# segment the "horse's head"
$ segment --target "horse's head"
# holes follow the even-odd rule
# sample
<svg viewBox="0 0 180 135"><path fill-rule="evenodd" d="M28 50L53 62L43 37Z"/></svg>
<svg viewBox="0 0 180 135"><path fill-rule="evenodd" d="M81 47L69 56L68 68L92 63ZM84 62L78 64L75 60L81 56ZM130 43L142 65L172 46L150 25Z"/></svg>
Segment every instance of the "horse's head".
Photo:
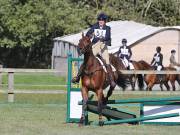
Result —
<svg viewBox="0 0 180 135"><path fill-rule="evenodd" d="M82 38L79 40L78 47L78 54L81 55L87 52L91 49L91 43L92 45L90 38L86 36L85 37L83 32L82 34Z"/></svg>

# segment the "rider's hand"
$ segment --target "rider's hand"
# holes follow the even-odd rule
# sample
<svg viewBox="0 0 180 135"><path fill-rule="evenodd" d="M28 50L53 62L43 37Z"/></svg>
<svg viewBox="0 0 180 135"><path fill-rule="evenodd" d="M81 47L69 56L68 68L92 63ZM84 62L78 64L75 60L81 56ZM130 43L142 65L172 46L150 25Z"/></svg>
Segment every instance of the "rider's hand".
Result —
<svg viewBox="0 0 180 135"><path fill-rule="evenodd" d="M101 37L100 40L100 42L104 42L105 41L104 37Z"/></svg>

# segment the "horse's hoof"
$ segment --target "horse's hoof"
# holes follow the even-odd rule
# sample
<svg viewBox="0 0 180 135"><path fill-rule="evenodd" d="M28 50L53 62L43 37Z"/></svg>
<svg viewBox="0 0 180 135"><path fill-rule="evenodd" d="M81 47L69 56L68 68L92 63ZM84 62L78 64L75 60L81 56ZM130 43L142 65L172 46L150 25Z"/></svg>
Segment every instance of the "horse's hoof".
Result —
<svg viewBox="0 0 180 135"><path fill-rule="evenodd" d="M80 123L79 122L78 127L82 127L83 125L84 124Z"/></svg>
<svg viewBox="0 0 180 135"><path fill-rule="evenodd" d="M103 121L99 121L99 126L103 126L104 124L104 122Z"/></svg>

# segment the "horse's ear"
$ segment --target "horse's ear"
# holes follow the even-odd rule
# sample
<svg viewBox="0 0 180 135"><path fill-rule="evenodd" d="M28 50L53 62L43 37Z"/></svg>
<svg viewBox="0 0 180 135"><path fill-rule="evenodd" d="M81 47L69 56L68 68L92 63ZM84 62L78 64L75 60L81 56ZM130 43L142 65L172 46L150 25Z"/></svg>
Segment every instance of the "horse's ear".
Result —
<svg viewBox="0 0 180 135"><path fill-rule="evenodd" d="M84 32L82 32L82 37L84 37Z"/></svg>

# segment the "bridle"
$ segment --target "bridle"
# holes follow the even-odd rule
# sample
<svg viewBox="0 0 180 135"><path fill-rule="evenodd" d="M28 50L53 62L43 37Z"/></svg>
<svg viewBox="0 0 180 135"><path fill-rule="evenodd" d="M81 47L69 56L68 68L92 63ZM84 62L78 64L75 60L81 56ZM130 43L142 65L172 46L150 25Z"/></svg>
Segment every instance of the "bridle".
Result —
<svg viewBox="0 0 180 135"><path fill-rule="evenodd" d="M89 43L89 44L82 48L78 48L80 47L78 45L77 49L79 56L80 56L88 51L88 49L92 48L92 43Z"/></svg>

